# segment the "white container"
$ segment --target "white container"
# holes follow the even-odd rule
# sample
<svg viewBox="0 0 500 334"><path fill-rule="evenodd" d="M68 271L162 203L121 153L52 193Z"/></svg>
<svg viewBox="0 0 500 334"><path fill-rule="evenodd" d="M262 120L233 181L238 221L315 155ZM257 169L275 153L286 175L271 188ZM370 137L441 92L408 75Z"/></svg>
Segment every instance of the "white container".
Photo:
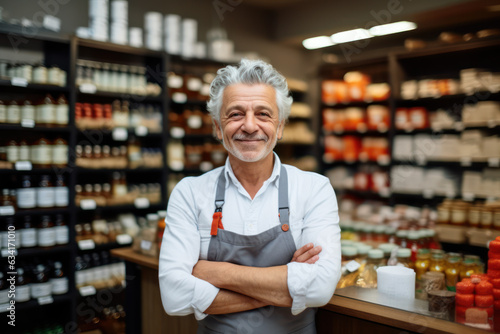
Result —
<svg viewBox="0 0 500 334"><path fill-rule="evenodd" d="M92 18L105 17L107 20L108 16L108 0L89 0L89 17Z"/></svg>
<svg viewBox="0 0 500 334"><path fill-rule="evenodd" d="M182 56L187 57L194 57L196 54L197 30L197 21L193 19L183 19L182 24Z"/></svg>
<svg viewBox="0 0 500 334"><path fill-rule="evenodd" d="M216 40L211 43L211 48L210 46L212 56L214 60L223 61L229 61L232 59L234 51L234 43L230 40Z"/></svg>
<svg viewBox="0 0 500 334"><path fill-rule="evenodd" d="M159 12L146 12L144 18L144 27L146 32L156 32L161 34L162 32L162 25L163 15Z"/></svg>
<svg viewBox="0 0 500 334"><path fill-rule="evenodd" d="M164 20L165 36L165 51L168 53L178 55L181 51L181 18L179 15L171 14L166 15Z"/></svg>
<svg viewBox="0 0 500 334"><path fill-rule="evenodd" d="M128 23L128 2L125 0L113 0L111 3L111 22L114 23L124 23L126 26Z"/></svg>
<svg viewBox="0 0 500 334"><path fill-rule="evenodd" d="M112 23L111 26L111 34L110 38L111 42L118 44L127 44L128 40L128 28L127 24L117 23Z"/></svg>
<svg viewBox="0 0 500 334"><path fill-rule="evenodd" d="M162 48L162 36L161 34L157 34L150 32L146 32L145 40L145 44L147 48L154 50L160 51Z"/></svg>
<svg viewBox="0 0 500 334"><path fill-rule="evenodd" d="M133 27L129 28L129 45L135 47L143 47L143 32L142 28L136 27Z"/></svg>

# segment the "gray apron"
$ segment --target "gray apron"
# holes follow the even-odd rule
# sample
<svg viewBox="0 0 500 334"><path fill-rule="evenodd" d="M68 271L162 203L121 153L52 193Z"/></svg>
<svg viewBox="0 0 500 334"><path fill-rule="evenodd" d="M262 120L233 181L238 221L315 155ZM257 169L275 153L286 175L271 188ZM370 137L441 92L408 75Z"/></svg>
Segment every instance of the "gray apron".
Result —
<svg viewBox="0 0 500 334"><path fill-rule="evenodd" d="M282 165L279 183L279 215L281 224L259 234L247 236L224 230L220 220L225 194L225 181L224 168L218 180L215 204L214 223L216 229L211 238L208 253L208 260L225 262L254 267L266 267L284 265L290 262L296 249L292 235L289 229L288 186L286 169ZM308 334L316 334L315 321L316 308L309 308L297 315L292 315L290 308L284 307L267 306L261 308L240 312L221 315L209 315L199 322L198 334L222 333L261 334L299 333ZM219 216L219 225L215 220Z"/></svg>

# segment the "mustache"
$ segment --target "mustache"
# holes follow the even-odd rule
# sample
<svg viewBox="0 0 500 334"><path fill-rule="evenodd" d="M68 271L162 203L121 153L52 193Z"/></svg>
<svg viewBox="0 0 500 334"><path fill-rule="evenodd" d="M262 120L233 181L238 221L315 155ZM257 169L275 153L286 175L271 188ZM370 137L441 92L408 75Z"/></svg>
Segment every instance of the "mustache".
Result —
<svg viewBox="0 0 500 334"><path fill-rule="evenodd" d="M250 135L242 133L238 133L233 136L233 140L264 140L266 143L269 139L269 137L263 134L250 134Z"/></svg>

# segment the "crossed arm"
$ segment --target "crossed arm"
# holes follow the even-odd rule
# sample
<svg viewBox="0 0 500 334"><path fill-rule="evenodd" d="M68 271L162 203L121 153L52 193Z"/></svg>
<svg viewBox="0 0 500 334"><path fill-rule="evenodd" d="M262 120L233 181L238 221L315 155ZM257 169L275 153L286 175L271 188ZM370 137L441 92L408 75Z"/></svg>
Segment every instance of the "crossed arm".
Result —
<svg viewBox="0 0 500 334"><path fill-rule="evenodd" d="M219 288L220 290L210 306L206 309L204 313L209 314L224 314L248 310L270 305L285 307L290 307L292 304L292 299L288 290L287 279L287 265L263 268L244 266L233 264L226 262L217 262L200 260L193 269L193 276L206 281ZM313 265L319 258L318 254L321 252L321 246L313 247L312 242L304 246L295 252L291 262L309 263Z"/></svg>

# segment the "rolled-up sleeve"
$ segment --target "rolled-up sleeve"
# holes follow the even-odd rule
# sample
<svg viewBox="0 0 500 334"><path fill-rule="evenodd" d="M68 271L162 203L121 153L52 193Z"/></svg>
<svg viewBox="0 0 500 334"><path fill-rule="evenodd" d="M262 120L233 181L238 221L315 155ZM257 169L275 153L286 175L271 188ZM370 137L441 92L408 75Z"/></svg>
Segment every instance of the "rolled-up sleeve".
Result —
<svg viewBox="0 0 500 334"><path fill-rule="evenodd" d="M325 305L332 297L341 273L340 229L339 224L338 207L334 191L328 179L321 177L315 180L311 195L305 204L306 210L304 215L301 239L301 246L311 242L316 246L320 245L322 249L317 262L312 264L294 262L288 263L288 276L287 281L289 292L293 300L291 311L295 315L303 311L308 307L317 307Z"/></svg>
<svg viewBox="0 0 500 334"><path fill-rule="evenodd" d="M170 197L167 210L166 225L161 248L159 262L159 282L163 306L168 315L181 316L194 313L198 321L207 316L203 312L210 306L220 290L211 284L192 275L193 266L198 262L200 251L200 235L197 224L196 205L188 179L184 179L176 187Z"/></svg>

